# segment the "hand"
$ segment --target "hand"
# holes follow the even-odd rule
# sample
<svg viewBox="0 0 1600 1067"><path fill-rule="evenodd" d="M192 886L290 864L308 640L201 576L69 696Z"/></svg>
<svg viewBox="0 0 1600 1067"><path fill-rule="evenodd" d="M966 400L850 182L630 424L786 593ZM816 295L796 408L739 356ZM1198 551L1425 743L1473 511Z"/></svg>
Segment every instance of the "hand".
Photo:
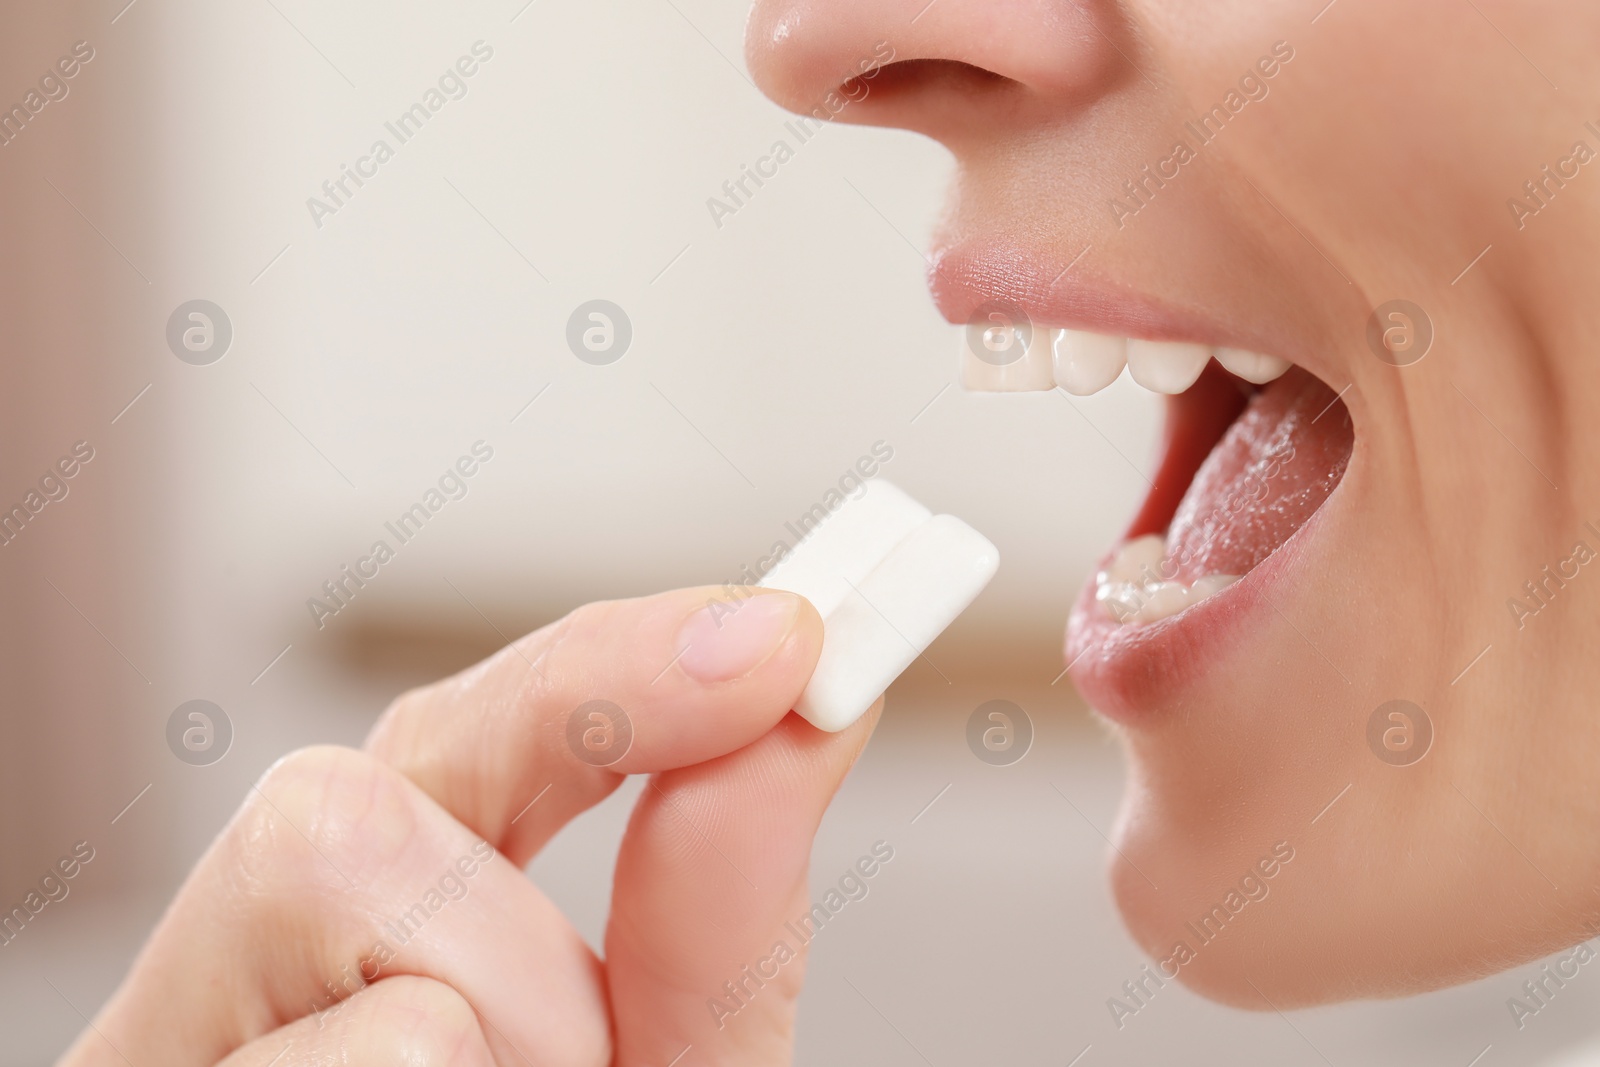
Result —
<svg viewBox="0 0 1600 1067"><path fill-rule="evenodd" d="M720 589L703 588L585 606L460 674L401 697L383 715L361 752L325 746L293 753L269 770L190 876L121 987L61 1062L61 1066L286 1067L315 1064L636 1065L695 1064L787 1064L804 958L789 962L732 1017L714 1015L708 1002L747 965L769 954L785 921L804 911L810 845L824 809L869 736L880 707L840 734L823 734L789 712L815 666L822 641L822 622L809 603L787 594L750 590L731 603ZM653 775L631 818L618 856L603 964L521 869L559 829L637 772ZM568 721L577 707L597 698L619 705L631 720L632 743L612 767L591 766L568 743Z"/></svg>

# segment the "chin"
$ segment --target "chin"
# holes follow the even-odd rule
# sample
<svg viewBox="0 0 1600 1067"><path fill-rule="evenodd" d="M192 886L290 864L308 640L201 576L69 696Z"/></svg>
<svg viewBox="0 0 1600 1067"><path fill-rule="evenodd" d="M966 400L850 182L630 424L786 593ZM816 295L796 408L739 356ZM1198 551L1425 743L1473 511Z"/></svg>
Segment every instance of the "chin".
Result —
<svg viewBox="0 0 1600 1067"><path fill-rule="evenodd" d="M1143 796L1133 791L1125 801L1106 875L1125 926L1148 958L1144 968L1114 992L1113 1015L1140 1011L1174 983L1213 1001L1246 1010L1283 1010L1373 994L1348 967L1330 961L1316 920L1301 911L1315 894L1306 888L1326 873L1315 873L1316 856L1284 837L1275 838L1263 827L1258 835L1269 842L1251 849L1174 833L1174 828L1147 813Z"/></svg>

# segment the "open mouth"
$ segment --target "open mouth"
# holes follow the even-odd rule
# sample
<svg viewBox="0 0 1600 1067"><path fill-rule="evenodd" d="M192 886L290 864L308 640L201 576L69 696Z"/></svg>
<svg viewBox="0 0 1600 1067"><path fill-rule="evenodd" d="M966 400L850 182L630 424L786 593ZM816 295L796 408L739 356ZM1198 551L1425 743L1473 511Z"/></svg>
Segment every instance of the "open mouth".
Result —
<svg viewBox="0 0 1600 1067"><path fill-rule="evenodd" d="M1141 692L1148 697L1149 674L1177 669L1182 646L1194 646L1193 640L1169 641L1153 656L1149 653L1165 633L1199 626L1210 605L1248 594L1250 576L1294 538L1336 489L1350 461L1354 439L1352 421L1340 397L1312 373L1275 356L1190 342L1131 339L1071 329L1012 324L986 311L963 331L961 383L971 390L1006 392L1058 389L1079 396L1105 389L1126 371L1138 385L1168 396L1163 454L1151 489L1119 545L1107 555L1074 611L1066 652L1073 663L1086 658L1091 702L1127 703L1114 676L1138 672ZM1142 661L1134 668L1116 669L1131 656Z"/></svg>

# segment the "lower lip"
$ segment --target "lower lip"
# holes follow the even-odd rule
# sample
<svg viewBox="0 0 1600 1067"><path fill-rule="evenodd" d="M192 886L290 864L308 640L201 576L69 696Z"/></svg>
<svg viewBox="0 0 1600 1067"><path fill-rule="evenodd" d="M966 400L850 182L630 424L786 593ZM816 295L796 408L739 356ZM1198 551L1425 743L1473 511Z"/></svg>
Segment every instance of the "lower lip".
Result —
<svg viewBox="0 0 1600 1067"><path fill-rule="evenodd" d="M1138 728L1164 719L1163 710L1172 708L1235 655L1277 615L1277 608L1302 581L1303 561L1318 538L1325 514L1340 499L1343 482L1288 540L1239 581L1177 615L1152 623L1121 624L1110 618L1098 602L1092 576L1080 594L1069 618L1064 654L1073 680L1085 700L1098 712L1121 725ZM1096 569L1109 565L1114 548ZM1344 481L1350 480L1355 470L1345 472Z"/></svg>

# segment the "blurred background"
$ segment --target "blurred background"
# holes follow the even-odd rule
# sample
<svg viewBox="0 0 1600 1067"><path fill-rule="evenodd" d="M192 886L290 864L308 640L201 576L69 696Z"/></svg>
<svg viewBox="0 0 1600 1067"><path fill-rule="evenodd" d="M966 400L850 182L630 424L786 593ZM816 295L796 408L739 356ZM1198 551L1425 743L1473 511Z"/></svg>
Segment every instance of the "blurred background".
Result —
<svg viewBox="0 0 1600 1067"><path fill-rule="evenodd" d="M1172 984L1119 1028L1106 1004L1145 962L1119 926L1101 875L1122 776L1116 747L1060 676L1059 637L1069 600L1142 495L1158 429L1158 403L1126 382L1093 398L969 395L952 385L958 334L932 311L922 257L951 168L943 149L910 135L831 126L802 141L744 73L742 0L454 1L102 0L11 7L0 39L0 106L24 108L0 150L1 507L31 514L1 551L0 901L7 910L79 840L96 851L70 890L0 950L0 1067L48 1064L107 998L186 872L265 768L296 746L358 742L394 694L465 665L585 601L731 579L879 441L894 450L882 473L933 507L966 517L999 544L1004 564L993 586L892 690L883 726L825 822L813 862L819 888L882 839L897 858L813 947L798 1050L801 1064L1231 1064L1244 1049L1273 1064L1535 1063L1594 1028L1600 980L1576 981L1520 1030L1505 1005L1537 967L1409 1001L1260 1016L1214 1007ZM627 788L565 831L529 871L596 943L604 927L611 855L637 788ZM358 559L478 441L494 458L337 613L318 618L307 603ZM980 762L966 746L967 718L991 699L1013 700L1033 722L1033 746L1009 767ZM605 366L579 360L566 339L576 309L609 300L632 327L625 354ZM216 747L183 760L167 734L175 708L196 699L220 708ZM477 68L404 142L390 130L465 55ZM708 204L781 139L793 156L730 212ZM74 447L93 455L34 515L28 493ZM196 352L169 342L169 322L198 308L215 330ZM394 150L374 174L328 191L382 139ZM78 72L43 93L39 81L77 47Z"/></svg>

